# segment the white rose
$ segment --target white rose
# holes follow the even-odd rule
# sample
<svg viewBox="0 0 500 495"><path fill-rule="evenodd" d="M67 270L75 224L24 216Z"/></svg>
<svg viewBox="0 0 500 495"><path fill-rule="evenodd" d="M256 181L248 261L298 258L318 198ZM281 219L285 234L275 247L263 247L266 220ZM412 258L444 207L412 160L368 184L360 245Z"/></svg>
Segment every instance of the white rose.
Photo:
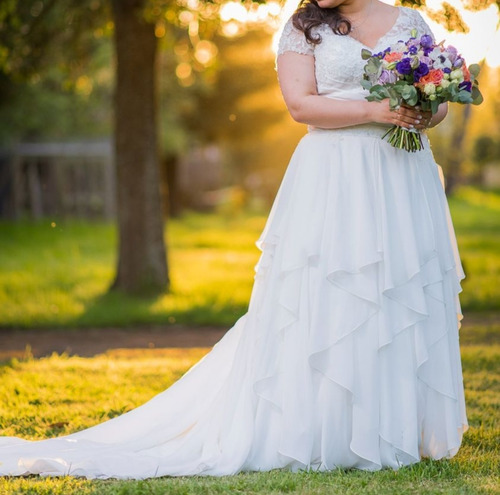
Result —
<svg viewBox="0 0 500 495"><path fill-rule="evenodd" d="M451 84L449 80L447 79L443 79L440 84L440 86L444 89L445 89Z"/></svg>
<svg viewBox="0 0 500 495"><path fill-rule="evenodd" d="M462 82L464 80L464 76L462 70L460 69L456 69L450 73L450 78L458 82Z"/></svg>
<svg viewBox="0 0 500 495"><path fill-rule="evenodd" d="M436 86L432 83L426 83L424 87L424 93L428 95L432 95L435 94L436 90Z"/></svg>

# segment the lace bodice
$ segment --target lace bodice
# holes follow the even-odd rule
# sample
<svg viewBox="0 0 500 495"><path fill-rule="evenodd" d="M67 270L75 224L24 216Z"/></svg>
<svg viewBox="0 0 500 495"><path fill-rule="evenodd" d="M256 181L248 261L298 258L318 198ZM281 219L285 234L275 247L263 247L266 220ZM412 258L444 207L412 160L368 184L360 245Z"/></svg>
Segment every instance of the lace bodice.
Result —
<svg viewBox="0 0 500 495"><path fill-rule="evenodd" d="M369 47L349 35L343 36L334 34L329 26L323 25L314 30L314 34L320 34L322 41L317 45L312 45L308 43L303 33L293 27L291 18L286 24L281 35L278 48L278 55L290 51L307 55L313 55L315 59L315 72L318 94L338 99L350 100L355 99L363 99L367 93L360 85L363 73L363 68L366 62L361 58L361 49L366 48L373 52L378 52L400 40L405 41L410 38L412 29L417 29L418 35L428 34L432 35L430 28L416 10L400 6L398 16L392 28L379 39L374 47Z"/></svg>

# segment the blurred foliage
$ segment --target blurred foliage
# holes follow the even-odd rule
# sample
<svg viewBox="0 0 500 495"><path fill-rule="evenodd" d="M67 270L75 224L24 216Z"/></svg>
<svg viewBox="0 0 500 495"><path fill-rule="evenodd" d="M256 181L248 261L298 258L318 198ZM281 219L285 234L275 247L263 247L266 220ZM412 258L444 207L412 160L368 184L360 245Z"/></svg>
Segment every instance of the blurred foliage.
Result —
<svg viewBox="0 0 500 495"><path fill-rule="evenodd" d="M16 79L38 76L42 71L50 71L55 66L68 77L68 81L74 81L80 76L85 74L90 60L102 37L109 34L112 28L108 2L104 0L68 0L64 3L53 0L40 0L21 2L14 0L7 0L0 3L0 67L4 73L10 74Z"/></svg>
<svg viewBox="0 0 500 495"><path fill-rule="evenodd" d="M500 162L500 137L494 138L488 135L480 135L474 143L473 154L473 161L479 165L481 165L492 162Z"/></svg>
<svg viewBox="0 0 500 495"><path fill-rule="evenodd" d="M70 1L62 3L51 0L22 2L8 0L0 4L0 143L26 139L32 140L57 139L68 136L97 136L110 133L110 95L112 83L112 73L110 67L111 52L110 35L112 31L108 2L99 0Z"/></svg>

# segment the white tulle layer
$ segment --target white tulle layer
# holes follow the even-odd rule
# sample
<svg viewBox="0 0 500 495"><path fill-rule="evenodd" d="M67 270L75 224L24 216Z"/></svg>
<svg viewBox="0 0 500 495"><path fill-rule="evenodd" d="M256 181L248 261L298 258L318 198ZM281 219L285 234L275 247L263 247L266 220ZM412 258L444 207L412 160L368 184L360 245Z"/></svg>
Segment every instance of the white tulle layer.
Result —
<svg viewBox="0 0 500 495"><path fill-rule="evenodd" d="M463 275L447 205L435 163L429 149L413 154L394 149L380 140L381 130L373 126L333 131L312 131L302 139L291 161L265 229L257 244L262 249L249 310L211 351L180 380L146 404L118 418L66 437L34 442L11 438L0 438L0 474L76 475L91 478L143 478L167 475L224 475L251 470L263 471L275 468L327 470L342 466L371 470L414 463L424 456L438 459L455 455L467 427L458 340L460 309L458 295Z"/></svg>

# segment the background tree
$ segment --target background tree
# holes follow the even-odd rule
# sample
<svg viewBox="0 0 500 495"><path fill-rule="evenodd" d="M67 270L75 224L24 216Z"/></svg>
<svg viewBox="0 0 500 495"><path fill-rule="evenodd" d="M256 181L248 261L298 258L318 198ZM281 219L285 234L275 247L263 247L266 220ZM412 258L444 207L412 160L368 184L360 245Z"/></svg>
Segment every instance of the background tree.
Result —
<svg viewBox="0 0 500 495"><path fill-rule="evenodd" d="M164 291L169 284L163 228L163 215L159 186L159 164L157 130L157 104L156 69L157 42L154 23L144 18L145 0L113 0L114 35L117 61L114 112L114 144L116 161L119 246L117 272L113 287L132 293L152 293Z"/></svg>

